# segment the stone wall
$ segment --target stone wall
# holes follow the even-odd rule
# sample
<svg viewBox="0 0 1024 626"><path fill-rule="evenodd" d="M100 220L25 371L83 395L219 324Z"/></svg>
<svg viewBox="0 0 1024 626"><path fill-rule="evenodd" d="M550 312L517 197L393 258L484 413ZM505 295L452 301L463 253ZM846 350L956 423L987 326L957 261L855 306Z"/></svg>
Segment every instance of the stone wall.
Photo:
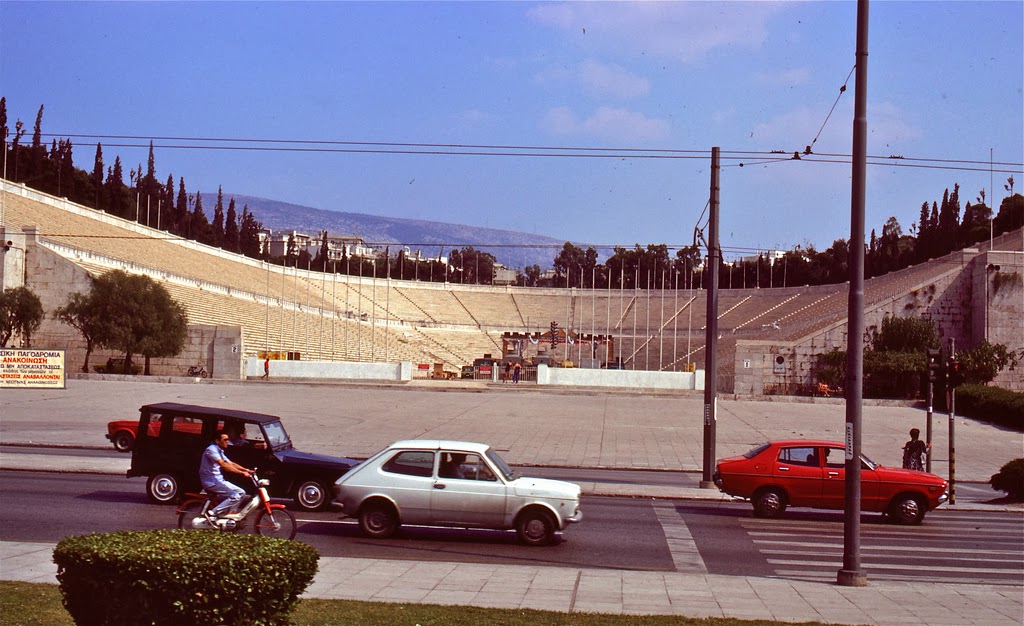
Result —
<svg viewBox="0 0 1024 626"><path fill-rule="evenodd" d="M86 343L79 330L53 319L53 311L67 303L68 296L73 292L88 293L91 288L91 278L85 270L43 246L36 244L34 231L30 230L26 235L25 266L29 287L40 298L46 317L32 338L32 347L65 350L65 365L69 373L82 371L86 356ZM184 376L189 365L204 365L214 378L238 380L242 375L242 331L240 326L190 325L184 351L176 357L152 359L150 365L150 375ZM107 349L95 348L89 358L89 370L94 372L94 366L104 364L108 358L120 358L124 354ZM138 366L144 366L143 356L134 354L133 359Z"/></svg>

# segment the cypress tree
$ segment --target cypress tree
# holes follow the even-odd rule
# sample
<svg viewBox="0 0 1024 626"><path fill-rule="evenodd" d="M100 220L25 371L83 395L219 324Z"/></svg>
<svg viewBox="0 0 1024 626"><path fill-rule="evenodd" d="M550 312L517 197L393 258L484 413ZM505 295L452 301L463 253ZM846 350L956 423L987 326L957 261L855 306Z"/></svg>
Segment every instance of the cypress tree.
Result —
<svg viewBox="0 0 1024 626"><path fill-rule="evenodd" d="M237 221L237 217L234 197L230 199L226 217L223 248L232 252L239 252L239 231Z"/></svg>
<svg viewBox="0 0 1024 626"><path fill-rule="evenodd" d="M222 188L218 186L218 191L217 200L215 206L211 235L211 244L218 247L224 247L224 237L225 233L224 226L224 213Z"/></svg>
<svg viewBox="0 0 1024 626"><path fill-rule="evenodd" d="M105 185L107 198L107 204L110 213L120 217L127 217L127 205L123 180L123 172L121 162L119 156L116 156L113 168L108 168L108 173Z"/></svg>
<svg viewBox="0 0 1024 626"><path fill-rule="evenodd" d="M209 221L204 212L202 206L201 192L197 191L194 198L194 209L191 214L190 231L190 238L200 242L210 244L211 242L210 232L211 228Z"/></svg>
<svg viewBox="0 0 1024 626"><path fill-rule="evenodd" d="M101 143L97 143L92 176L92 180L95 195L94 204L94 209L100 209L100 204L99 200L103 182L104 167Z"/></svg>
<svg viewBox="0 0 1024 626"><path fill-rule="evenodd" d="M179 188L174 213L174 232L179 235L187 237L189 234L189 201L184 182L183 177L179 177Z"/></svg>

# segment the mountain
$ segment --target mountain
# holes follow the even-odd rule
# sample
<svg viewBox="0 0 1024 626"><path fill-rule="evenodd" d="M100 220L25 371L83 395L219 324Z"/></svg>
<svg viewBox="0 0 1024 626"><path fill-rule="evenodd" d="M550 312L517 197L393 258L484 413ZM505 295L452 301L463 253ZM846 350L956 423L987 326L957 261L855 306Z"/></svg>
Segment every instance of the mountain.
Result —
<svg viewBox="0 0 1024 626"><path fill-rule="evenodd" d="M545 269L550 267L565 241L537 234L440 222L325 210L258 197L224 193L225 202L233 197L240 217L242 207L246 205L256 218L266 228L274 230L294 230L312 235L325 229L332 235L355 235L372 245L405 244L413 251L422 250L424 256L438 256L443 248L446 255L452 247L460 248L468 245L493 254L498 261L508 267L518 269L535 264ZM216 194L203 193L203 205L212 220L212 208L216 202Z"/></svg>

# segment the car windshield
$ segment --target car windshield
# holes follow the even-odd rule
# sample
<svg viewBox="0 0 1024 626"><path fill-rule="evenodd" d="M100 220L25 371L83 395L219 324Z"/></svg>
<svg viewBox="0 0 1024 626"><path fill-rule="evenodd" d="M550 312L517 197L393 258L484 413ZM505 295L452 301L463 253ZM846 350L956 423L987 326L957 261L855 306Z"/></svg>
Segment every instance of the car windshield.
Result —
<svg viewBox="0 0 1024 626"><path fill-rule="evenodd" d="M768 448L770 444L767 442L760 445L747 452L743 456L748 459L752 458L756 456Z"/></svg>
<svg viewBox="0 0 1024 626"><path fill-rule="evenodd" d="M485 451L485 456L495 465L508 481L512 481L516 479L515 471L509 466L506 463L493 449L489 448Z"/></svg>
<svg viewBox="0 0 1024 626"><path fill-rule="evenodd" d="M869 469L873 470L877 468L877 464L870 460L865 455L861 454L860 457L863 466L865 466Z"/></svg>
<svg viewBox="0 0 1024 626"><path fill-rule="evenodd" d="M263 429L266 435L266 442L269 448L275 450L290 448L291 444L290 440L280 421L263 423Z"/></svg>

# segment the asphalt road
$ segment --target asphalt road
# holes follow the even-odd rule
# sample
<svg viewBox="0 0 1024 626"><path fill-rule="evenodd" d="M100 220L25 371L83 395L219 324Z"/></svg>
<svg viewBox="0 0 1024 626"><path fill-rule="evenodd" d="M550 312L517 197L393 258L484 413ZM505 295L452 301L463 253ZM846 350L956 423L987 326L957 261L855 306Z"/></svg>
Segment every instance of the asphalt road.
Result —
<svg viewBox="0 0 1024 626"><path fill-rule="evenodd" d="M337 556L670 571L833 580L842 562L843 522L840 512L789 510L782 520L753 519L748 504L583 497L584 522L568 529L559 545L536 549L519 546L513 532L405 527L393 540L375 541L362 537L353 521L339 519L338 512L297 513L300 522L298 539L310 544L325 556ZM878 515L865 514L862 523L862 559L873 579L1021 585L1024 580L1024 513L939 511L930 513L922 526L906 527L884 524ZM66 536L88 533L175 527L176 519L173 507L150 504L145 498L143 481L111 476L4 471L0 473L0 541L56 541ZM679 537L681 531L700 556L695 561L665 536Z"/></svg>

